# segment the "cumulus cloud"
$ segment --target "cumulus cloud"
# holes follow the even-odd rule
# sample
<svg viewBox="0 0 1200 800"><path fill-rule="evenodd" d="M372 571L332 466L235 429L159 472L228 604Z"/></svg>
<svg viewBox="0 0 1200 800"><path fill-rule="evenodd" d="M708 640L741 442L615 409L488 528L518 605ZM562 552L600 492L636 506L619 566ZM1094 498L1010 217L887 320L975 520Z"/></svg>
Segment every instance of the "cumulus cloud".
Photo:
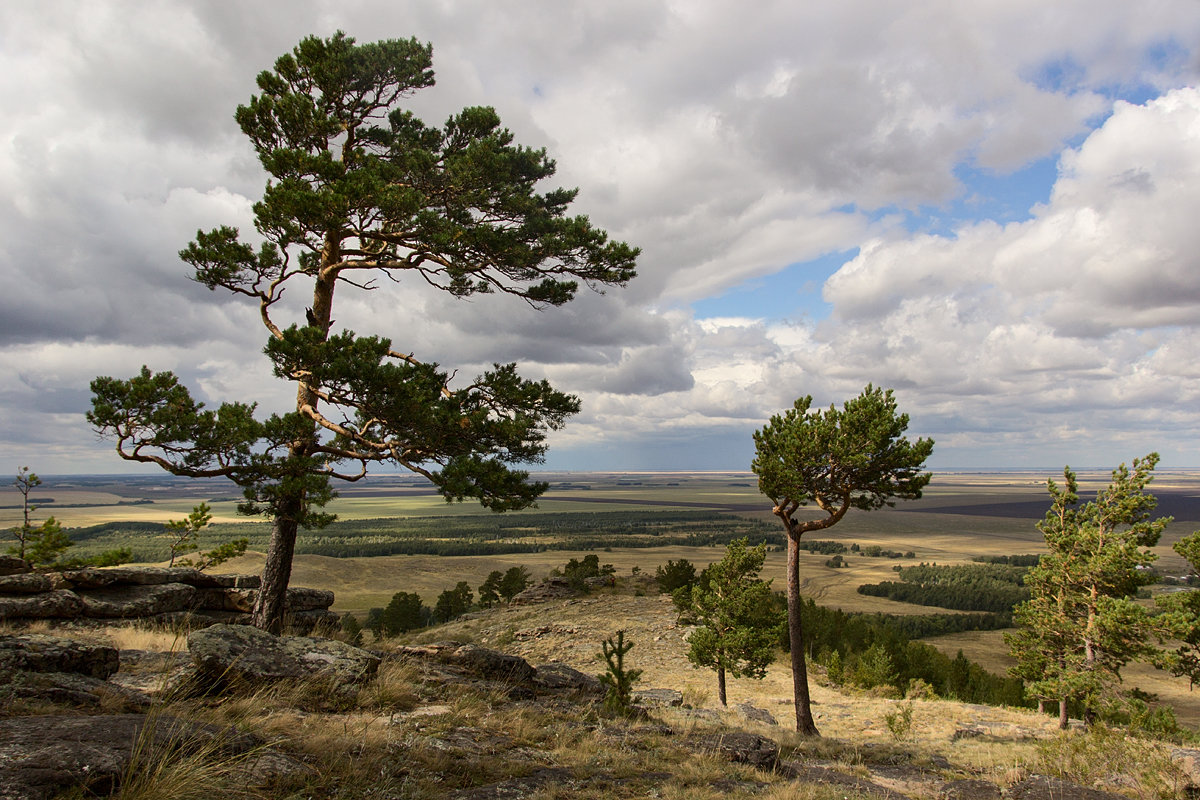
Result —
<svg viewBox="0 0 1200 800"><path fill-rule="evenodd" d="M9 378L0 390L0 446L45 472L93 469L105 461L82 421L90 376L133 373L142 363L177 371L208 402L237 398L283 408L289 391L266 378L255 310L190 282L176 254L199 229L227 223L247 229L265 178L231 116L254 91L254 76L306 35L342 29L361 40L414 35L433 42L438 86L411 99L412 109L434 124L466 104L493 104L523 144L547 147L559 165L557 184L582 187L576 207L614 235L643 247L639 276L629 287L540 313L500 296L460 302L409 283L339 297L337 325L392 337L398 347L466 374L511 359L585 398L584 414L553 440L584 463L589 448L616 463L629 454L726 455L728 465L745 465L749 430L802 393L837 402L872 382L896 387L918 421L958 453L986 452L1003 461L1040 438L1078 444L1091 426L1061 419L1083 407L1111 442L1172 432L1178 442L1197 435L1182 404L1196 399L1197 233L1187 213L1197 202L1197 74L1200 8L1185 0L1135 7L1119 0L971 5L954 2L761 3L752 15L725 0L457 6L410 2L265 1L252 4L48 1L0 6L0 264L0 364ZM823 287L830 317L801 323L738 310L719 318L695 319L687 305L756 280L769 283L784 267L844 251L858 252ZM1016 222L962 221L949 234L921 217L969 194L965 171L998 176L1050 157L1061 171L1047 201ZM300 320L305 303L297 295L280 309Z"/></svg>

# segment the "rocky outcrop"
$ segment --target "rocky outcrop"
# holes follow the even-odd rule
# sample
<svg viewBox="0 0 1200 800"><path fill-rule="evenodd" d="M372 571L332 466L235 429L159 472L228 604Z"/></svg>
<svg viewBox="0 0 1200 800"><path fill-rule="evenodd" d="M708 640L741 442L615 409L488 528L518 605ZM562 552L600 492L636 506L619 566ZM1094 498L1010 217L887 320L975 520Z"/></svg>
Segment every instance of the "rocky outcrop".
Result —
<svg viewBox="0 0 1200 800"><path fill-rule="evenodd" d="M454 642L443 642L425 645L402 646L395 649L388 657L404 659L428 659L456 668L462 673L485 680L514 684L524 684L532 682L537 674L535 669L523 658L469 644Z"/></svg>
<svg viewBox="0 0 1200 800"><path fill-rule="evenodd" d="M0 800L48 800L76 786L102 797L119 789L121 777L137 769L130 759L141 759L148 764L168 753L207 754L235 772L246 786L264 786L284 776L309 773L313 770L295 759L263 746L263 741L250 735L165 715L122 714L78 717L36 716L0 719Z"/></svg>
<svg viewBox="0 0 1200 800"><path fill-rule="evenodd" d="M0 636L0 674L16 670L38 672L63 672L76 673L106 680L119 670L119 652L115 647L85 643L61 637L44 634L12 634Z"/></svg>
<svg viewBox="0 0 1200 800"><path fill-rule="evenodd" d="M252 627L239 625L216 625L192 632L188 637L188 647L198 678L205 689L232 684L260 684L282 679L329 679L337 684L357 684L369 680L378 670L380 658L370 652L336 640L306 637L278 636Z"/></svg>
<svg viewBox="0 0 1200 800"><path fill-rule="evenodd" d="M55 703L85 709L99 708L137 710L147 708L151 702L146 694L107 682L121 666L117 648L43 634L0 634L0 681L4 692L10 699Z"/></svg>
<svg viewBox="0 0 1200 800"><path fill-rule="evenodd" d="M527 605L544 603L551 600L572 597L579 595L570 585L566 578L553 576L545 579L540 583L530 587L515 596L511 601L510 605Z"/></svg>
<svg viewBox="0 0 1200 800"><path fill-rule="evenodd" d="M208 574L189 567L160 567L132 566L68 570L60 573L34 573L27 562L9 557L7 561L0 560L0 621L62 620L79 618L108 620L151 619L171 624L190 623L201 626L222 622L248 622L260 583L259 576ZM328 610L335 600L332 591L295 587L288 590L286 609L294 626L302 631L311 631L319 622L337 623L337 615Z"/></svg>

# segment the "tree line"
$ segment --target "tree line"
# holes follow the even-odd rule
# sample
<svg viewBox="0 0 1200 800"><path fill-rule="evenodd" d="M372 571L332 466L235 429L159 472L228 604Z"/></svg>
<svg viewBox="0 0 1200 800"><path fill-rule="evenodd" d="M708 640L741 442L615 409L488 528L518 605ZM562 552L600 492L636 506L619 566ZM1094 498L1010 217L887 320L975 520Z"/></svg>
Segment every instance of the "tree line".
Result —
<svg viewBox="0 0 1200 800"><path fill-rule="evenodd" d="M924 564L897 569L900 580L860 585L857 590L859 594L887 598L894 601L968 611L1009 612L1019 603L1030 599L1029 591L1024 585L1024 577L1029 568L1010 565L989 563L964 565L930 565Z"/></svg>

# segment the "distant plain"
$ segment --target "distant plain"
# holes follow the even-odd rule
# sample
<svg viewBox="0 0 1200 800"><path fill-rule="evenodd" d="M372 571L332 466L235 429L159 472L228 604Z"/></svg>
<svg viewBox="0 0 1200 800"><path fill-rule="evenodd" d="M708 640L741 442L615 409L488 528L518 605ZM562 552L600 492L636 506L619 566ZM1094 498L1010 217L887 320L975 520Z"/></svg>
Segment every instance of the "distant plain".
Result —
<svg viewBox="0 0 1200 800"><path fill-rule="evenodd" d="M838 526L808 537L914 553L912 558L873 558L847 552L848 568L825 567L826 555L802 553L802 591L820 604L850 611L927 614L942 610L857 594L858 585L893 579L894 567L924 562L960 564L975 556L1038 553L1044 549L1037 525L1048 505L1045 480L1062 476L1048 472L938 473L922 499L869 513L852 511ZM656 512L707 511L774 524L770 501L759 493L751 473L610 473L547 473L534 476L551 484L536 510L514 513L540 525L554 514L636 512L652 519ZM292 584L334 590L336 611L360 613L385 604L396 591L416 592L430 605L438 593L464 580L476 588L490 571L523 564L538 579L585 551L548 549L540 552L458 556L402 555L344 558L319 555L297 555ZM116 521L163 522L184 517L196 503L209 502L218 523L246 522L236 512L239 491L229 483L155 476L46 476L46 483L35 490L37 521L52 513L69 529ZM328 508L344 520L437 519L449 534L462 516L485 517L491 513L469 503L449 504L412 477L383 475L340 488L341 496ZM1160 472L1151 489L1159 498L1159 514L1175 516L1156 550L1161 571L1182 575L1187 565L1169 546L1200 527L1200 472ZM600 562L612 564L621 576L635 569L651 573L667 560L685 558L701 567L721 557L722 546L604 547ZM996 672L1009 665L1000 632L973 632L930 640L951 655L958 650ZM1200 701L1193 699L1185 681L1169 679L1148 669L1137 669L1129 676L1172 701L1189 725L1200 725ZM0 491L0 529L20 523L19 495L11 487ZM763 574L783 588L785 555L780 548L771 550ZM262 552L249 552L221 569L254 573L262 567ZM1108 472L1080 473L1084 500L1110 480ZM504 536L520 536L509 527Z"/></svg>

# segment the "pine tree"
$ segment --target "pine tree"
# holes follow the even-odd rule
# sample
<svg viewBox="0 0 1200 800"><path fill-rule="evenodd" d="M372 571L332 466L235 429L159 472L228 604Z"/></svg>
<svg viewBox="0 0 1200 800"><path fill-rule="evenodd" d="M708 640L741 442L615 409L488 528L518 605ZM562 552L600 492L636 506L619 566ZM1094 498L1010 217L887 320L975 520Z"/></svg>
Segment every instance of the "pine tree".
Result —
<svg viewBox="0 0 1200 800"><path fill-rule="evenodd" d="M611 636L602 643L602 655L607 665L606 672L597 677L607 690L604 705L605 710L613 714L627 716L633 712L632 697L632 687L640 678L643 670L626 668L624 664L625 655L632 649L633 643L625 640L625 630L617 630L615 641Z"/></svg>
<svg viewBox="0 0 1200 800"><path fill-rule="evenodd" d="M787 586L788 623L797 732L807 735L819 735L811 710L802 619L803 601L800 595L799 554L802 534L828 528L839 522L851 508L870 510L893 505L896 499L918 499L932 475L920 471L933 449L933 441L923 438L911 443L904 435L910 418L897 412L893 393L868 385L858 397L846 402L840 410L834 405L823 411L811 411L812 396L801 398L785 413L773 416L766 426L754 434L756 455L751 469L758 475L760 491L773 501L773 512L781 521L788 536ZM811 503L822 513L806 520L797 520L796 513Z"/></svg>
<svg viewBox="0 0 1200 800"><path fill-rule="evenodd" d="M1151 552L1171 518L1150 519L1158 501L1147 490L1159 457L1155 452L1113 470L1111 484L1080 508L1076 475L1065 467L1063 488L1049 480L1051 507L1039 525L1049 550L1025 578L1032 598L1015 609L1014 618L1023 629L1008 639L1018 663L1013 673L1030 681L1029 690L1036 698L1059 700L1060 727L1067 727L1069 704L1079 703L1089 724L1096 718L1102 702L1115 696L1121 670L1130 660L1151 656L1154 627L1147 610L1132 600L1143 582L1142 573L1157 557Z"/></svg>
<svg viewBox="0 0 1200 800"><path fill-rule="evenodd" d="M498 570L494 570L488 575L483 584L478 587L479 595L479 605L483 608L490 608L498 603L500 599L499 591L503 580L503 574Z"/></svg>
<svg viewBox="0 0 1200 800"><path fill-rule="evenodd" d="M1188 677L1191 688L1200 682L1200 590L1190 589L1159 596L1155 601L1163 613L1157 620L1164 637L1180 642L1175 649L1163 651L1155 656L1155 664L1176 676ZM1194 573L1200 573L1200 531L1196 531L1174 543L1173 550L1186 559Z"/></svg>
<svg viewBox="0 0 1200 800"><path fill-rule="evenodd" d="M719 700L722 706L727 706L726 673L739 677L763 678L767 667L774 659L784 620L772 599L770 583L758 577L765 559L765 544L749 549L747 539L743 538L730 543L722 560L705 568L693 586L676 589L682 619L699 627L689 636L689 660L695 667L713 669L717 674Z"/></svg>
<svg viewBox="0 0 1200 800"><path fill-rule="evenodd" d="M505 573L499 587L499 593L506 601L510 601L528 587L530 575L527 569L523 566L515 566L508 569Z"/></svg>
<svg viewBox="0 0 1200 800"><path fill-rule="evenodd" d="M492 108L467 108L440 127L426 125L402 106L407 95L433 85L432 47L410 38L359 45L340 32L331 38L309 37L257 77L260 92L234 114L269 177L262 199L253 206L256 232L246 241L229 225L203 232L180 253L200 284L250 301L267 333L266 351L276 377L295 384L294 410L260 419L253 404L230 401L208 411L173 374L145 368L131 379L96 378L88 419L100 434L114 438L118 456L190 477L228 477L245 490L240 512L271 518L272 534L253 616L255 626L279 632L298 530L325 527L334 517L322 510L335 495L333 480L357 481L382 462L423 475L451 502L471 498L496 511L529 507L547 487L516 466L543 460L547 435L579 410L579 400L542 382L522 379L510 363L458 384L451 372L415 357L403 343L334 328L335 293L374 290L379 281L414 282L459 297L505 292L537 308L566 304L584 286L623 285L635 275L636 248L611 240L585 217L567 215L575 190L544 187L556 168L543 150L517 146ZM303 316L282 298L312 292Z"/></svg>

